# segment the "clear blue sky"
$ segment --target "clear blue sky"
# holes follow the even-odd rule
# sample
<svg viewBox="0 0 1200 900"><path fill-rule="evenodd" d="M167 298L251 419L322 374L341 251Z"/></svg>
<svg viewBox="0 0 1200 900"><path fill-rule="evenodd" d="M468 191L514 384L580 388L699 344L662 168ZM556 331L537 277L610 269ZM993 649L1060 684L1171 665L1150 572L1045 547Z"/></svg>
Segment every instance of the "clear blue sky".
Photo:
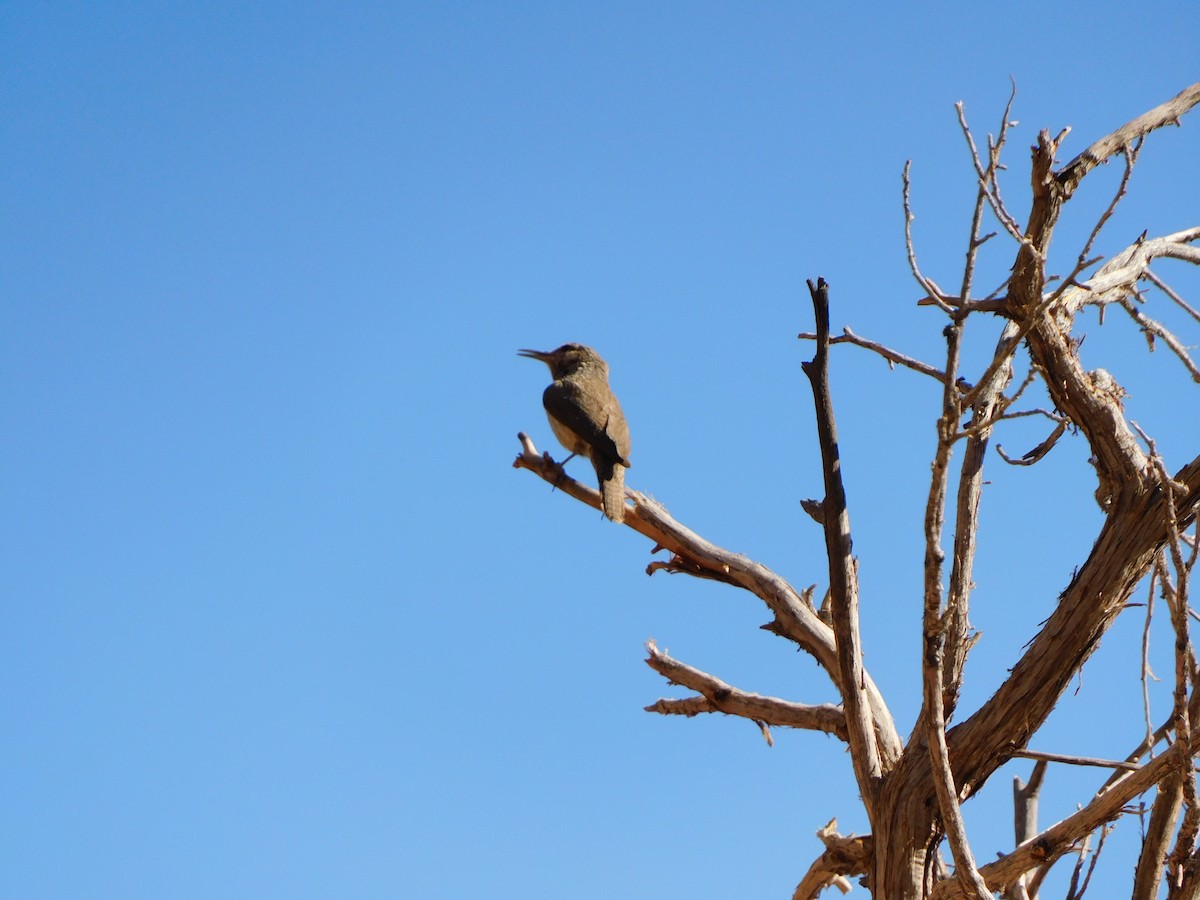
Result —
<svg viewBox="0 0 1200 900"><path fill-rule="evenodd" d="M941 322L916 306L903 258L900 169L913 158L917 237L928 274L951 285L964 248L972 178L952 108L960 98L981 133L995 129L1013 76L1018 86L1008 192L1023 213L1028 146L1039 128L1073 126L1068 153L1199 79L1200 21L1191 2L1162 3L1140 14L1109 0L1089 6L1032 4L337 3L8 3L0 12L0 427L0 610L0 895L15 898L431 898L786 897L820 847L812 832L836 815L845 830L865 831L845 753L832 738L779 732L773 749L744 720L665 720L640 710L660 696L681 696L641 663L645 638L743 688L805 701L832 699L815 664L756 628L769 617L749 595L680 577L644 576L649 546L511 466L518 429L555 450L539 403L547 372L514 351L580 340L604 352L633 431L631 486L655 495L692 528L805 584L824 583L821 536L797 502L821 491L799 331L812 327L804 279L823 275L833 284L834 322L936 361ZM906 730L919 680L919 530L937 392L919 379L845 347L835 355L834 384L862 577L867 660ZM973 621L983 631L963 709L985 700L1088 550L1098 519L1084 445L1076 438L1034 471L992 468ZM1140 737L1139 612L1122 620L1036 747L1120 756ZM1195 449L1197 392L1179 366L1114 318L1087 350L1132 387L1131 407L1177 466ZM1149 141L1129 199L1099 249L1198 224L1198 118ZM980 859L1011 846L1008 779L1026 764L1007 767L967 813ZM1041 810L1045 823L1071 812L1103 776L1054 769ZM1045 433L1024 424L999 439L1021 453ZM1110 166L1078 202L1100 204L1118 172ZM1061 266L1072 260L1083 216L1064 224ZM986 271L1002 274L1012 252L1005 246ZM1197 280L1166 270L1196 300Z"/></svg>

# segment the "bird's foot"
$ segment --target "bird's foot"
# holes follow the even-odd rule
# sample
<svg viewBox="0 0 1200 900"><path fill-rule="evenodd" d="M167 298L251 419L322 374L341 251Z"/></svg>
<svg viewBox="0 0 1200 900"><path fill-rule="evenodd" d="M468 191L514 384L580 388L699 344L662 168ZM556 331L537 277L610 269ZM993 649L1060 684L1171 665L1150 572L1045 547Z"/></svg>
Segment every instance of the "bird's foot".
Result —
<svg viewBox="0 0 1200 900"><path fill-rule="evenodd" d="M564 479L569 477L565 471L565 464L577 454L572 453L561 462L555 462L548 453L544 455L548 462L557 468L557 474L553 483L555 488L560 487Z"/></svg>

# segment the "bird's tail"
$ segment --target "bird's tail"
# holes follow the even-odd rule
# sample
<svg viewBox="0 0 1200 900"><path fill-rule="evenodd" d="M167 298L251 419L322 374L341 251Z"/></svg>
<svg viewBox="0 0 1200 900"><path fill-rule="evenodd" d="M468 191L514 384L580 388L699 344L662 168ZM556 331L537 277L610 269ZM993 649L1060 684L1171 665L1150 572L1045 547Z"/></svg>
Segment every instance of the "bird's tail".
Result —
<svg viewBox="0 0 1200 900"><path fill-rule="evenodd" d="M618 463L607 465L602 463L596 467L600 490L602 497L602 505L604 513L609 519L617 523L623 522L626 510L624 492L624 467Z"/></svg>

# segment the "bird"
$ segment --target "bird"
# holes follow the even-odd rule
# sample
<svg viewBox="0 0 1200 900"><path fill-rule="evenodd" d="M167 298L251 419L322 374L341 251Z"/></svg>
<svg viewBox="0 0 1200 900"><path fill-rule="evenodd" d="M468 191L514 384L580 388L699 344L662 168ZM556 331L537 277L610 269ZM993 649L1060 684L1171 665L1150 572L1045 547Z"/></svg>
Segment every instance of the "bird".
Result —
<svg viewBox="0 0 1200 900"><path fill-rule="evenodd" d="M567 343L550 352L522 349L517 355L541 361L548 365L553 380L543 393L543 404L552 430L559 441L570 453L564 463L576 455L583 455L591 460L597 476L604 514L614 522L623 523L626 509L624 499L624 469L630 467L630 437L628 425L619 403L609 384L607 363L594 349L577 343Z"/></svg>

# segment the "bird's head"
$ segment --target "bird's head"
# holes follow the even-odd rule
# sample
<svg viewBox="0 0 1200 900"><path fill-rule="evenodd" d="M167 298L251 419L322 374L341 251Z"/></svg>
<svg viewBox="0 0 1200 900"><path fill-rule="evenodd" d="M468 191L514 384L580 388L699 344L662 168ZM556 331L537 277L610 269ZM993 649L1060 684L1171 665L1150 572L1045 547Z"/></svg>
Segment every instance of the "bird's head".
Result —
<svg viewBox="0 0 1200 900"><path fill-rule="evenodd" d="M576 343L568 343L548 352L525 349L520 350L518 355L528 358L539 360L547 364L554 379L558 379L582 368L593 367L606 370L607 366L597 352L589 347Z"/></svg>

